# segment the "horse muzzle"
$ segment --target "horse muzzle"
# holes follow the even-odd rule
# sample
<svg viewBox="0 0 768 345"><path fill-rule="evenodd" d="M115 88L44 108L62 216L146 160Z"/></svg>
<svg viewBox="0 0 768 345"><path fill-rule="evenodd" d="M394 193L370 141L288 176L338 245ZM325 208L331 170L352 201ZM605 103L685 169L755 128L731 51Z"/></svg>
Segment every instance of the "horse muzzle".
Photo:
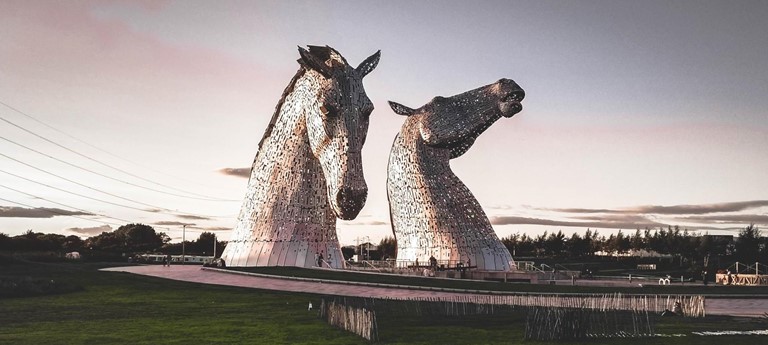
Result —
<svg viewBox="0 0 768 345"><path fill-rule="evenodd" d="M334 211L337 217L344 220L351 220L356 218L365 204L367 197L368 188L361 189L343 188L336 193Z"/></svg>

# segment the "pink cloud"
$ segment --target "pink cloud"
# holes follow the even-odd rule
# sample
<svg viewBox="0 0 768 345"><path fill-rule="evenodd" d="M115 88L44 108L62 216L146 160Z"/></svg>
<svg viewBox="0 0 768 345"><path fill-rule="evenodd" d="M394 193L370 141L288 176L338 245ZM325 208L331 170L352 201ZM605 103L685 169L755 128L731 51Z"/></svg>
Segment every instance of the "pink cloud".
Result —
<svg viewBox="0 0 768 345"><path fill-rule="evenodd" d="M257 84L265 78L269 79L269 71L253 63L229 56L222 52L196 46L181 46L168 43L150 35L134 31L126 24L117 20L102 20L91 15L91 2L5 1L0 3L0 31L4 33L0 39L0 69L19 78L29 78L45 81L65 81L77 87L98 88L106 84L111 88L158 91L160 97L167 96L168 90L183 88L201 88L207 90L219 87L231 88L251 84ZM157 9L158 4L149 3L138 7L150 10Z"/></svg>

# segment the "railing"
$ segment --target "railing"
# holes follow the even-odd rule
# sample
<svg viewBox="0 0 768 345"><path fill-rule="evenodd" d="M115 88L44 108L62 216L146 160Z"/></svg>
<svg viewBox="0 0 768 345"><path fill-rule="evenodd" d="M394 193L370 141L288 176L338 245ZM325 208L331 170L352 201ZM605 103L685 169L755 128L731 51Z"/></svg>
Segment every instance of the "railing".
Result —
<svg viewBox="0 0 768 345"><path fill-rule="evenodd" d="M726 271L732 272L738 274L743 274L768 275L768 265L757 262L751 265L749 265L737 261L737 262L728 267Z"/></svg>
<svg viewBox="0 0 768 345"><path fill-rule="evenodd" d="M515 261L514 264L516 270L521 271L531 271L544 273L548 273L554 271L554 268L550 267L550 266L545 264L541 264L541 267L537 267L533 261ZM549 268L549 270L545 270L545 268Z"/></svg>
<svg viewBox="0 0 768 345"><path fill-rule="evenodd" d="M375 270L379 272L381 272L381 269L380 269L370 261L369 260L365 260L362 262L364 266L368 266Z"/></svg>
<svg viewBox="0 0 768 345"><path fill-rule="evenodd" d="M361 261L347 261L346 265L348 269L367 270L375 270L380 271L383 269L391 269L395 267L394 260L363 260Z"/></svg>
<svg viewBox="0 0 768 345"><path fill-rule="evenodd" d="M463 269L476 268L476 266L468 266L467 262L463 262L459 260L436 260L436 264L431 266L429 262L425 262L406 260L363 260L358 262L348 261L346 265L348 269L357 270L374 270L378 271L387 270L416 270L428 268L430 269L445 270L459 270Z"/></svg>
<svg viewBox="0 0 768 345"><path fill-rule="evenodd" d="M730 266L729 266L725 272L721 271L716 274L715 279L715 284L730 285L747 285L751 286L764 285L768 285L768 265L756 262L752 265L747 265L743 263L737 262Z"/></svg>

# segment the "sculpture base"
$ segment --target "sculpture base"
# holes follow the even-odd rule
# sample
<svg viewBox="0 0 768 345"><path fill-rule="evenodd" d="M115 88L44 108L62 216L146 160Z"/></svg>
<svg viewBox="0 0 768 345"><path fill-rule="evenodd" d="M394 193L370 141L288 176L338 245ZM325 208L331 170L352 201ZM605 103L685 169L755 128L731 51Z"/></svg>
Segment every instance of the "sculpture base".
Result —
<svg viewBox="0 0 768 345"><path fill-rule="evenodd" d="M341 269L345 267L342 253L338 242L310 242L288 241L279 242L273 241L244 241L242 242L229 242L221 257L229 267L281 266L310 267L321 267Z"/></svg>

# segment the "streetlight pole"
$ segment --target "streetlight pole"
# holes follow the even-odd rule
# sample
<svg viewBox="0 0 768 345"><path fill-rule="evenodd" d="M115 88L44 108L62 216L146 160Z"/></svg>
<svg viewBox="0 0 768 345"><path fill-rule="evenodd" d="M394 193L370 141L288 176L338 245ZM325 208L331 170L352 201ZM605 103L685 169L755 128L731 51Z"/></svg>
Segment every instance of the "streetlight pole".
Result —
<svg viewBox="0 0 768 345"><path fill-rule="evenodd" d="M183 224L182 244L182 264L186 263L185 262L185 234L186 224Z"/></svg>

